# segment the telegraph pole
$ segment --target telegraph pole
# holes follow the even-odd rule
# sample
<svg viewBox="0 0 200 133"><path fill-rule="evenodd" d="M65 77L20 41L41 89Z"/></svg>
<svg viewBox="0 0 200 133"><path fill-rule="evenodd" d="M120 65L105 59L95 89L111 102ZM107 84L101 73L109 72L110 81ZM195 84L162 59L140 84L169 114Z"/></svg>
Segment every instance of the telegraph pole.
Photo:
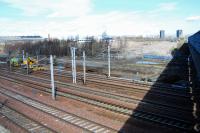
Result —
<svg viewBox="0 0 200 133"><path fill-rule="evenodd" d="M85 56L85 51L83 51L83 82L85 85L86 81L86 69Z"/></svg>
<svg viewBox="0 0 200 133"><path fill-rule="evenodd" d="M50 56L50 64L51 76L51 80L52 94L52 99L55 100L55 90L54 77L53 64L53 58L51 54Z"/></svg>
<svg viewBox="0 0 200 133"><path fill-rule="evenodd" d="M12 65L11 58L12 60L11 55L11 51L9 49L9 66L10 70L9 68L10 72L12 68L11 69Z"/></svg>
<svg viewBox="0 0 200 133"><path fill-rule="evenodd" d="M76 83L76 67L75 54L75 47L71 47L71 53L72 67L72 73L73 83Z"/></svg>
<svg viewBox="0 0 200 133"><path fill-rule="evenodd" d="M25 58L24 55L24 50L22 50L22 55L23 63Z"/></svg>
<svg viewBox="0 0 200 133"><path fill-rule="evenodd" d="M10 62L9 60L9 64L10 70L9 68L10 72L12 69L12 65L11 58L9 56Z"/></svg>
<svg viewBox="0 0 200 133"><path fill-rule="evenodd" d="M37 66L39 66L39 56L37 54Z"/></svg>
<svg viewBox="0 0 200 133"><path fill-rule="evenodd" d="M71 56L72 66L71 64L72 68L72 74L73 84L74 82L74 61L73 54L74 56L73 51L73 47L71 47Z"/></svg>
<svg viewBox="0 0 200 133"><path fill-rule="evenodd" d="M27 71L27 76L29 73L29 60L28 53L26 53L27 57L26 59Z"/></svg>
<svg viewBox="0 0 200 133"><path fill-rule="evenodd" d="M74 46L73 54L75 54L73 56L74 60L73 58L74 62L74 83L76 83L76 62L75 58L76 58L75 52L75 48Z"/></svg>
<svg viewBox="0 0 200 133"><path fill-rule="evenodd" d="M107 35L105 31L102 35L103 40L104 40L107 45L108 54L107 58L108 56L108 73L107 77L109 78L110 76L110 72L111 74L110 70L111 66L110 59L110 52L111 46L110 41L112 41L112 38Z"/></svg>
<svg viewBox="0 0 200 133"><path fill-rule="evenodd" d="M110 77L110 45L108 41L108 77Z"/></svg>
<svg viewBox="0 0 200 133"><path fill-rule="evenodd" d="M36 55L37 63L37 67L39 64L39 51L36 51Z"/></svg>
<svg viewBox="0 0 200 133"><path fill-rule="evenodd" d="M29 73L29 62L27 58L27 65L26 63L27 67L27 76Z"/></svg>

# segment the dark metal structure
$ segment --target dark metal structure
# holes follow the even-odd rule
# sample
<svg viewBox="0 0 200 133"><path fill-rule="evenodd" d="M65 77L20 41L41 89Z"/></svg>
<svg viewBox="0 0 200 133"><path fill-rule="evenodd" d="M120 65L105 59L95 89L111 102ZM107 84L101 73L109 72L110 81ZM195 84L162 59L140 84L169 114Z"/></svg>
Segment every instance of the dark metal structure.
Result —
<svg viewBox="0 0 200 133"><path fill-rule="evenodd" d="M196 81L200 81L200 31L198 31L198 32L188 38L188 42L189 48L191 55L193 61L192 61L194 65L196 73L195 78L198 80Z"/></svg>

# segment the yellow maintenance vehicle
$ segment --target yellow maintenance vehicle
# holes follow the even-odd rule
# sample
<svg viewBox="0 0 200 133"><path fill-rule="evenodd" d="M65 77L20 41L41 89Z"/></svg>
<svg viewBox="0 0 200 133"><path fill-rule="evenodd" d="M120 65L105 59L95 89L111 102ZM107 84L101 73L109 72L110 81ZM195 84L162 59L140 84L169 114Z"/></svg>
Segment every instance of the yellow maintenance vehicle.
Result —
<svg viewBox="0 0 200 133"><path fill-rule="evenodd" d="M35 67L33 66L37 64L37 60L30 57L29 57L25 59L24 58L22 66L24 66L24 68L27 68L27 65L30 69L31 68Z"/></svg>
<svg viewBox="0 0 200 133"><path fill-rule="evenodd" d="M22 63L23 68L27 69L27 66L29 70L30 69L34 71L45 70L46 70L48 69L38 64L38 61L36 59L29 57L25 59L24 58L23 65Z"/></svg>
<svg viewBox="0 0 200 133"><path fill-rule="evenodd" d="M14 67L19 67L23 61L22 62L22 58L20 58L14 57L10 59L10 65Z"/></svg>

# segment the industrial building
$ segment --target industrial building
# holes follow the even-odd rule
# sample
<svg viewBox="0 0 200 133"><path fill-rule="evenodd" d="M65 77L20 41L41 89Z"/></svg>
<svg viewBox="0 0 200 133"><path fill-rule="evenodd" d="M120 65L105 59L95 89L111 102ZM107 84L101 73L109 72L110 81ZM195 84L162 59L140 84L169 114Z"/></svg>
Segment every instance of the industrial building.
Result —
<svg viewBox="0 0 200 133"><path fill-rule="evenodd" d="M164 39L165 37L165 30L160 30L160 39Z"/></svg>
<svg viewBox="0 0 200 133"><path fill-rule="evenodd" d="M12 42L35 42L44 40L44 38L40 36L0 36L0 43L2 44Z"/></svg>
<svg viewBox="0 0 200 133"><path fill-rule="evenodd" d="M176 31L176 37L179 38L183 36L183 30L180 29Z"/></svg>

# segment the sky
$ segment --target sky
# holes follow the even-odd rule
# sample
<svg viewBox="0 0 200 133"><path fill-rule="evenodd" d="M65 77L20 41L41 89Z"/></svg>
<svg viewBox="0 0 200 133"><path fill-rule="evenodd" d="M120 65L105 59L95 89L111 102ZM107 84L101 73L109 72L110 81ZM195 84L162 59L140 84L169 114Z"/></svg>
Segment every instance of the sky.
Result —
<svg viewBox="0 0 200 133"><path fill-rule="evenodd" d="M200 0L0 0L0 36L31 35L40 35L46 38L49 34L53 37L64 38L77 35L82 36L92 35L97 36L105 32L109 35L118 35L122 36L126 35L133 36L153 36L158 35L160 30L165 30L165 34L174 37L177 29L182 29L185 35L194 33L200 30Z"/></svg>

